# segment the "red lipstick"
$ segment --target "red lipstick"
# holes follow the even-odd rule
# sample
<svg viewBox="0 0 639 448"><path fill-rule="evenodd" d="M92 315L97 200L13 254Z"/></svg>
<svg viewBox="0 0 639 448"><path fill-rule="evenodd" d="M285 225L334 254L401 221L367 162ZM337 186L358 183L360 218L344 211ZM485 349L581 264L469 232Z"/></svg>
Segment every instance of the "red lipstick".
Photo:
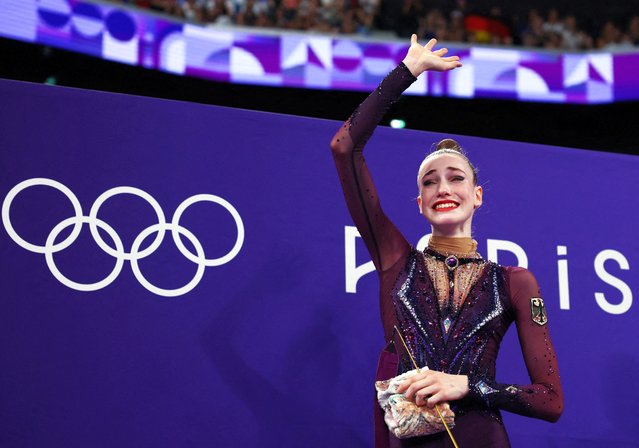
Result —
<svg viewBox="0 0 639 448"><path fill-rule="evenodd" d="M445 200L441 201L438 201L433 204L432 208L437 212L445 212L453 210L459 207L459 203L449 200Z"/></svg>

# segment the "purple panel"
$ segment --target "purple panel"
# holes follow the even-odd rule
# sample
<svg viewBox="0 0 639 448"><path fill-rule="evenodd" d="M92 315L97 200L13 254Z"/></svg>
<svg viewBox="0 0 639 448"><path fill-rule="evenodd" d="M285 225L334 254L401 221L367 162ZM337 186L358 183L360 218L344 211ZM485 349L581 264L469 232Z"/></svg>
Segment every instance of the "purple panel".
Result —
<svg viewBox="0 0 639 448"><path fill-rule="evenodd" d="M392 50L388 45L380 44L363 44L363 56L366 58L371 58L390 59L393 57Z"/></svg>
<svg viewBox="0 0 639 448"><path fill-rule="evenodd" d="M563 83L564 79L563 68L563 62L562 55L556 54L533 53L525 52L526 57L522 59L519 65L530 69L534 71L542 77L548 86L551 92L561 92L564 87Z"/></svg>
<svg viewBox="0 0 639 448"><path fill-rule="evenodd" d="M280 73L281 58L280 55L280 37L254 36L238 33L232 46L245 49L258 59L266 74L276 74Z"/></svg>
<svg viewBox="0 0 639 448"><path fill-rule="evenodd" d="M360 278L356 294L345 293L344 228L350 224L327 144L340 123L153 99L1 81L0 165L8 168L0 180L0 200L25 179L48 178L67 186L88 218L97 198L114 187L127 186L145 191L151 199L123 191L105 200L95 214L101 238L112 248L119 239L125 252L139 242L138 272L127 258L109 284L88 293L68 286L51 271L52 262L66 278L79 283L95 283L108 276L119 261L98 244L85 223L73 244L60 248L73 228L61 229L48 264L45 255L22 248L4 227L0 231L0 261L4 280L0 303L0 391L0 444L4 447L157 446L370 447L372 384L377 352L383 344L377 313L377 281L374 273ZM618 387L635 381L639 360L634 343L639 315L628 294L638 291L639 242L635 236L638 158L634 157L458 136L479 167L486 196L473 224L481 253L486 254L490 239L513 241L523 249L543 291L550 318L550 332L558 351L567 409L557 426L509 414L505 419L515 447L554 446L636 446L636 389ZM388 214L413 243L429 230L415 211L415 172L427 146L443 137L439 134L380 128L367 146L367 157ZM71 200L54 187L32 186L15 195L9 210L10 223L21 238L41 246L58 223L75 214ZM204 266L202 276L189 292L171 298L156 294L147 284L166 289L183 287L198 273L197 247L207 259L219 258L234 247L237 231L232 215L218 202L194 203L178 219L184 247L178 248L168 232L155 250L147 249L157 236L151 229L146 239L139 235L160 219L149 201L156 201L167 222L175 222L174 213L182 202L202 193L227 200L241 216L246 237L237 256L218 266ZM506 382L528 382L513 329L502 346L497 379ZM504 265L515 261L511 253L502 250L498 258ZM569 284L569 295L560 303L559 283ZM567 276L558 273L561 260L567 261ZM358 264L368 258L358 245ZM614 314L609 311L619 304L628 306ZM562 245L568 255L556 255Z"/></svg>
<svg viewBox="0 0 639 448"><path fill-rule="evenodd" d="M614 56L613 62L614 86L614 100L635 100L639 99L639 54L620 54Z"/></svg>

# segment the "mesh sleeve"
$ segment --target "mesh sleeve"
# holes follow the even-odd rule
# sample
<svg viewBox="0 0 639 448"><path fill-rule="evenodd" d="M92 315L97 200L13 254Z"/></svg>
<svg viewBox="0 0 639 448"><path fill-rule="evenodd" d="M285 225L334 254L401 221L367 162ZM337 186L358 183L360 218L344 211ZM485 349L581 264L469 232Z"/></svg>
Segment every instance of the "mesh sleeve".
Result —
<svg viewBox="0 0 639 448"><path fill-rule="evenodd" d="M469 377L469 395L473 398L481 400L488 406L497 408L523 415L542 419L553 422L558 420L563 410L563 396L558 369L556 354L549 335L547 315L536 279L528 270L521 268L510 268L510 293L519 340L531 383L525 385L496 383L480 373Z"/></svg>
<svg viewBox="0 0 639 448"><path fill-rule="evenodd" d="M377 270L384 271L394 265L400 258L408 253L409 245L405 239L383 212L372 178L363 155L363 148L373 133L377 125L393 103L416 79L402 62L394 69L353 113L333 137L331 146L349 212L367 247Z"/></svg>

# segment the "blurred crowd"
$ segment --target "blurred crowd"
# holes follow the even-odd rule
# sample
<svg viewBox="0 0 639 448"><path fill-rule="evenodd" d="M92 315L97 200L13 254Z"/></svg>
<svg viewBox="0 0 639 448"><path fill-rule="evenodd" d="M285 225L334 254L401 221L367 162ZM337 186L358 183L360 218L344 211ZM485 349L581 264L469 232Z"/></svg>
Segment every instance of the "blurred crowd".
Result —
<svg viewBox="0 0 639 448"><path fill-rule="evenodd" d="M639 14L629 14L614 18L585 16L552 8L546 10L528 9L525 13L505 14L500 6L492 6L485 8L470 7L468 0L459 0L443 3L441 7L433 7L434 3L426 0L112 0L180 17L187 21L206 24L234 25L334 33L369 35L393 34L399 37L407 37L414 33L424 40L434 37L442 41L517 45L553 49L583 50L596 48L619 49L639 46Z"/></svg>

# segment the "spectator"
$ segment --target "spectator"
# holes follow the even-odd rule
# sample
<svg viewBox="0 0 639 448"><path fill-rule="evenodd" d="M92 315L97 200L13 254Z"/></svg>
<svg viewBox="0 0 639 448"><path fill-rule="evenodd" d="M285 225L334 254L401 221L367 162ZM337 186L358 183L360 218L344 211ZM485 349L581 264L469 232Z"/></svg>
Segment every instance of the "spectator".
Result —
<svg viewBox="0 0 639 448"><path fill-rule="evenodd" d="M380 4L379 0L360 0L355 14L357 23L357 30L358 34L369 35L375 24L375 17L379 14Z"/></svg>
<svg viewBox="0 0 639 448"><path fill-rule="evenodd" d="M300 4L300 8L298 11L298 16L299 28L305 30L316 30L321 22L321 6L319 0L302 0Z"/></svg>
<svg viewBox="0 0 639 448"><path fill-rule="evenodd" d="M185 0L182 4L180 13L182 17L186 20L190 22L199 22L203 21L204 15L204 8L201 0Z"/></svg>
<svg viewBox="0 0 639 448"><path fill-rule="evenodd" d="M255 26L258 18L258 14L255 0L246 0L245 4L241 6L236 16L235 23L241 26Z"/></svg>
<svg viewBox="0 0 639 448"><path fill-rule="evenodd" d="M543 32L549 34L562 35L565 29L564 24L561 20L558 12L556 8L551 8L548 13L548 19L543 23L542 28Z"/></svg>
<svg viewBox="0 0 639 448"><path fill-rule="evenodd" d="M522 45L529 47L541 47L544 41L543 20L537 10L533 9L528 13L528 23L522 32Z"/></svg>
<svg viewBox="0 0 639 448"><path fill-rule="evenodd" d="M401 13L398 19L396 30L396 34L400 37L409 38L414 33L416 33L419 27L419 18L422 12L422 6L420 0L403 0Z"/></svg>
<svg viewBox="0 0 639 448"><path fill-rule="evenodd" d="M420 21L419 29L417 33L419 37L428 40L434 38L442 40L446 39L446 34L447 24L442 12L438 9L431 9Z"/></svg>
<svg viewBox="0 0 639 448"><path fill-rule="evenodd" d="M233 23L233 13L231 9L231 5L224 0L208 0L204 8L204 18L206 22L222 25L229 25Z"/></svg>
<svg viewBox="0 0 639 448"><path fill-rule="evenodd" d="M597 40L597 48L604 49L614 49L616 48L630 46L630 42L628 36L624 35L618 27L611 21L607 21L602 28L599 38Z"/></svg>
<svg viewBox="0 0 639 448"><path fill-rule="evenodd" d="M639 15L635 15L630 18L627 32L628 38L632 45L639 46Z"/></svg>
<svg viewBox="0 0 639 448"><path fill-rule="evenodd" d="M593 43L592 38L578 28L576 16L570 15L564 19L563 44L563 48L571 50L582 50L592 48Z"/></svg>
<svg viewBox="0 0 639 448"><path fill-rule="evenodd" d="M294 26L298 8L300 4L300 0L282 0L280 7L281 13L279 17L280 21L278 25L283 28L296 28Z"/></svg>
<svg viewBox="0 0 639 448"><path fill-rule="evenodd" d="M446 36L448 40L456 42L463 42L468 40L466 33L466 30L464 26L464 16L461 11L456 9L457 10L452 11L450 17L450 23L447 32Z"/></svg>

